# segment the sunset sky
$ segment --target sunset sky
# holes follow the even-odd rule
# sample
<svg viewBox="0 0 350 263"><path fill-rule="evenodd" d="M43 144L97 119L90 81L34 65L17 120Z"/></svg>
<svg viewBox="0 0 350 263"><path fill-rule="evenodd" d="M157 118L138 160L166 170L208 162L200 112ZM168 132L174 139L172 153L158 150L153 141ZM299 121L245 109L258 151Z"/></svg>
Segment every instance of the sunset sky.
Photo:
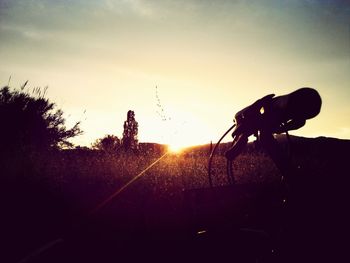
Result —
<svg viewBox="0 0 350 263"><path fill-rule="evenodd" d="M318 90L323 100L321 114L293 134L309 137L325 136L350 139L350 1L312 0L286 1L260 0L245 1L144 0L0 0L0 86L7 85L10 77L10 87L17 88L27 80L29 87L48 87L48 97L65 112L68 127L80 120L84 134L73 141L77 144L89 146L93 141L107 134L122 135L123 123L129 109L134 110L139 126L139 138L141 142L180 143L186 145L207 143L217 140L225 130L231 126L233 117L236 112L263 96L270 93L281 95L303 87L312 87ZM158 114L162 107L164 111L164 117ZM157 93L162 106L158 106Z"/></svg>

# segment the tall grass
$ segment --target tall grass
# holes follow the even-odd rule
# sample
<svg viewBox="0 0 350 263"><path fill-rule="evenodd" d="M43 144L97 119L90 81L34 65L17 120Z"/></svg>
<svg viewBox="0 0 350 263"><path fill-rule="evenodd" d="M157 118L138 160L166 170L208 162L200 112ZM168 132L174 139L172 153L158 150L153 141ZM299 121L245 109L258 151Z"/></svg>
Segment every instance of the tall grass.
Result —
<svg viewBox="0 0 350 263"><path fill-rule="evenodd" d="M31 175L44 182L55 192L60 194L83 209L89 209L104 198L118 189L132 179L162 155L153 153L136 155L124 154L114 155L93 151L78 152L70 151L65 151L36 158ZM207 168L208 162L208 156L204 154L188 151L182 154L169 154L125 190L133 193L143 191L155 201L170 201L175 198L181 198L181 192L192 189L209 187ZM253 153L246 153L238 157L233 165L235 178L238 184L251 183L263 183L278 179L279 173L271 160L264 154L257 152ZM213 161L213 179L214 185L221 186L228 184L226 173L226 160L222 155L218 155Z"/></svg>

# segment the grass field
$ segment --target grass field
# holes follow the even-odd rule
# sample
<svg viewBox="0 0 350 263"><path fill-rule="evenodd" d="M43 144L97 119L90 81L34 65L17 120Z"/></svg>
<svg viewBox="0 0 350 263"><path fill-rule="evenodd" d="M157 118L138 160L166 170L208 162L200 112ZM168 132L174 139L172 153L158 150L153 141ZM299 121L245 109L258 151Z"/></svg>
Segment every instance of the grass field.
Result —
<svg viewBox="0 0 350 263"><path fill-rule="evenodd" d="M208 158L208 146L189 149L178 154L168 154L91 215L89 215L99 204L113 195L155 161L166 153L166 149L161 147L156 150L142 152L138 155L121 153L113 155L91 150L68 150L42 155L34 155L22 160L11 160L3 170L2 199L3 215L1 219L3 248L2 257L10 258L10 262L15 262L34 251L54 238L63 237L67 240L94 240L90 244L78 247L84 250L92 247L101 253L101 247L98 242L108 240L108 245L115 244L108 251L123 251L135 246L140 248L142 239L146 244L152 240L159 240L146 248L159 246L169 252L164 246L164 242L171 242L174 249L185 249L175 240L180 239L182 244L194 249L222 248L234 221L241 227L250 226L268 228L278 227L279 213L278 207L283 198L279 193L282 188L281 175L269 157L262 152L249 149L234 162L234 169L237 182L236 188L230 188L225 174L225 160L220 151L214 160L213 166L215 191L207 190L209 186L207 170ZM313 241L315 232L325 227L325 218L330 219L329 212L349 199L339 196L345 180L341 173L346 158L340 152L348 149L348 142L325 140L311 140L298 139L293 145L294 154L291 159L301 172L302 179L298 179L298 187L292 194L298 205L298 211L291 221L301 220L301 213L306 219L298 223L298 229L307 229L311 234L306 235L305 242ZM203 243L192 242L192 237L186 238L193 233L207 231L210 227L215 228L217 235L205 237ZM71 253L59 253L58 263ZM255 186L264 187L263 191ZM315 218L320 221L315 225Z"/></svg>

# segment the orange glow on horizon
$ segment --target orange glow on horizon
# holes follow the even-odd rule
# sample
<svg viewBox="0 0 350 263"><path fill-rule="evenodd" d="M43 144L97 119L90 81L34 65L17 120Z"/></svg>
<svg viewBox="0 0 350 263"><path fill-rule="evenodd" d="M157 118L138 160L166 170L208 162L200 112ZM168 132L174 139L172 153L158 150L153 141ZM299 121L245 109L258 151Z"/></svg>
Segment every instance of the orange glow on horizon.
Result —
<svg viewBox="0 0 350 263"><path fill-rule="evenodd" d="M181 153L185 147L185 146L178 144L172 144L168 145L168 151L175 154Z"/></svg>

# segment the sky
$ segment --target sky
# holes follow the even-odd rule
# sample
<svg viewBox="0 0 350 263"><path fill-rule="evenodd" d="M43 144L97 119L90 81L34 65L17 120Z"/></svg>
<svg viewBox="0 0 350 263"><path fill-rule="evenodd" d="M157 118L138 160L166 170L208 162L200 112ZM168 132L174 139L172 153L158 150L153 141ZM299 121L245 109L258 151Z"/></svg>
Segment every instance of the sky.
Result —
<svg viewBox="0 0 350 263"><path fill-rule="evenodd" d="M127 110L134 110L139 126L139 141L189 145L203 144L218 140L231 125L235 113L263 96L271 93L282 95L303 87L311 87L317 89L323 100L321 112L316 118L307 121L305 126L291 134L308 137L324 136L350 139L350 3L346 1L317 0L281 1L266 0L237 1L153 0L0 0L0 86L20 87L28 79L28 88L48 86L47 97L64 111L68 128L79 120L84 134L72 140L76 145L89 146L97 139L109 133L121 137Z"/></svg>

